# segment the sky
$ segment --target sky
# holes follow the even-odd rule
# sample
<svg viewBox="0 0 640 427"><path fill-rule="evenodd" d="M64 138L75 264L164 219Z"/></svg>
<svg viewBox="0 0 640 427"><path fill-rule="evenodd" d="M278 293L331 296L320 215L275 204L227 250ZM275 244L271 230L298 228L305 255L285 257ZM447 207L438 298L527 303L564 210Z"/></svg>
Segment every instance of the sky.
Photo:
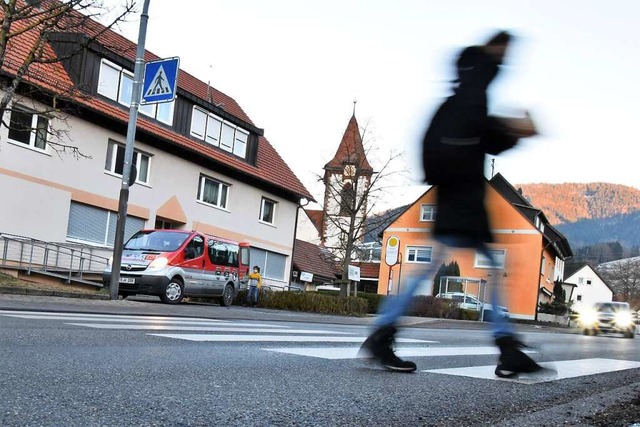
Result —
<svg viewBox="0 0 640 427"><path fill-rule="evenodd" d="M485 42L497 29L505 29L516 35L500 75L489 89L491 113L517 115L529 110L540 132L495 159L495 170L513 184L580 182L607 182L640 188L638 121L640 117L640 33L637 29L640 2L636 0L608 2L588 0L449 0L445 1L399 0L184 0L180 1L150 0L146 48L161 57L180 56L180 68L235 99L319 202L324 190L318 179L325 164L333 157L354 109L359 125L367 128L363 138L372 151L369 160L374 168L382 166L392 153L403 153L391 169L406 172L391 175L385 186L393 189L378 204L380 210L412 202L425 191L420 166L420 140L431 116L450 91L455 57L462 47ZM138 41L139 12L117 30L132 40ZM125 0L104 0L107 5L116 6Z"/></svg>

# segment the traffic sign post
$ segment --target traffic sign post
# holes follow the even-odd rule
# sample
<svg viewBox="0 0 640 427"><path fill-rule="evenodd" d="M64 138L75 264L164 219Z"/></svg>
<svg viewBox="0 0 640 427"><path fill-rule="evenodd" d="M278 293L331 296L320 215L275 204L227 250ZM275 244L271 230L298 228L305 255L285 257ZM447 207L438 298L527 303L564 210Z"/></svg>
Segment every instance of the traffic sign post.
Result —
<svg viewBox="0 0 640 427"><path fill-rule="evenodd" d="M174 57L155 61L147 62L145 66L142 93L141 104L149 104L166 102L170 102L174 100L176 96L177 80L179 69L179 57Z"/></svg>
<svg viewBox="0 0 640 427"><path fill-rule="evenodd" d="M141 93L141 86L140 81L142 76L148 17L149 0L144 0L140 21L132 90L132 97L130 107L123 169L121 187L119 196L118 211L114 242L113 262L111 266L110 299L117 300L119 293L119 281L122 255L129 194L129 188L135 180L136 176L131 173L135 171L133 164L134 145L139 104Z"/></svg>
<svg viewBox="0 0 640 427"><path fill-rule="evenodd" d="M400 239L396 236L390 236L387 240L385 248L385 262L389 267L388 286L387 291L387 295L389 295L392 289L393 285L393 268L398 262Z"/></svg>

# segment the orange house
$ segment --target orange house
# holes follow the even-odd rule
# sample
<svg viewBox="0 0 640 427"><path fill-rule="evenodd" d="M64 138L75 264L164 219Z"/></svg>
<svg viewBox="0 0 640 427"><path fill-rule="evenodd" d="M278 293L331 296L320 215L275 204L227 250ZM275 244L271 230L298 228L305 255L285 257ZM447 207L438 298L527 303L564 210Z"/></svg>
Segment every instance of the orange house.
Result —
<svg viewBox="0 0 640 427"><path fill-rule="evenodd" d="M538 303L553 301L554 280L562 280L565 260L572 256L572 251L566 238L549 224L544 212L532 206L502 175L498 174L488 181L485 203L489 215L490 227L495 241L490 248L501 262L503 269L504 302L508 305L512 318L533 320L537 318ZM386 228L383 234L382 262L380 266L378 294L396 294L406 283L408 277L420 274L431 261L434 243L431 237L436 211L436 197L437 187L431 187ZM474 250L451 249L445 261L447 264L455 260L460 268L460 276L487 281L484 300L488 300L489 288L492 282L486 260ZM385 262L387 238L395 235L400 241L398 263L390 268ZM418 294L433 295L433 277L425 277L425 281ZM477 293L479 289L468 287L467 293Z"/></svg>

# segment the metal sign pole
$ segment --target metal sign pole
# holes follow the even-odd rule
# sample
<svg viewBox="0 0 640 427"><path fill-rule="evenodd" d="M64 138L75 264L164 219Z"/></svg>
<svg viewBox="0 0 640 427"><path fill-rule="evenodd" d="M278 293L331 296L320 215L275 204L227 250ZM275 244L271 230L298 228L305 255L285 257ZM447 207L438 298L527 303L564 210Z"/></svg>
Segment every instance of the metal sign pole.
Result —
<svg viewBox="0 0 640 427"><path fill-rule="evenodd" d="M110 300L118 300L118 293L122 254L124 242L124 236L131 174L134 150L135 135L136 131L138 110L141 96L144 58L146 36L148 16L149 0L144 0L140 22L138 40L131 99L123 172L119 201L112 268L110 287Z"/></svg>

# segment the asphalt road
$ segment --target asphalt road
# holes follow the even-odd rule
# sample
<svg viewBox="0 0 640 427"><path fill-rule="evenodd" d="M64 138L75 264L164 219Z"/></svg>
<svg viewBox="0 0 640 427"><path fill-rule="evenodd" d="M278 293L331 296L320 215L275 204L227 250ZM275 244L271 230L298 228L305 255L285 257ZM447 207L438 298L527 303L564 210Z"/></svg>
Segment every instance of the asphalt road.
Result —
<svg viewBox="0 0 640 427"><path fill-rule="evenodd" d="M185 304L173 307L150 301L100 301L0 295L0 394L0 426L248 426L331 426L498 425L509 426L594 425L597 412L640 395L640 339L625 339L615 336L586 337L564 329L518 326L520 335L536 350L531 357L558 368L557 378L525 379L521 382L498 380L490 374L497 358L488 333L475 322L445 322L408 318L397 347L419 365L416 374L389 373L356 357L359 342L365 337L371 320L243 308Z"/></svg>

